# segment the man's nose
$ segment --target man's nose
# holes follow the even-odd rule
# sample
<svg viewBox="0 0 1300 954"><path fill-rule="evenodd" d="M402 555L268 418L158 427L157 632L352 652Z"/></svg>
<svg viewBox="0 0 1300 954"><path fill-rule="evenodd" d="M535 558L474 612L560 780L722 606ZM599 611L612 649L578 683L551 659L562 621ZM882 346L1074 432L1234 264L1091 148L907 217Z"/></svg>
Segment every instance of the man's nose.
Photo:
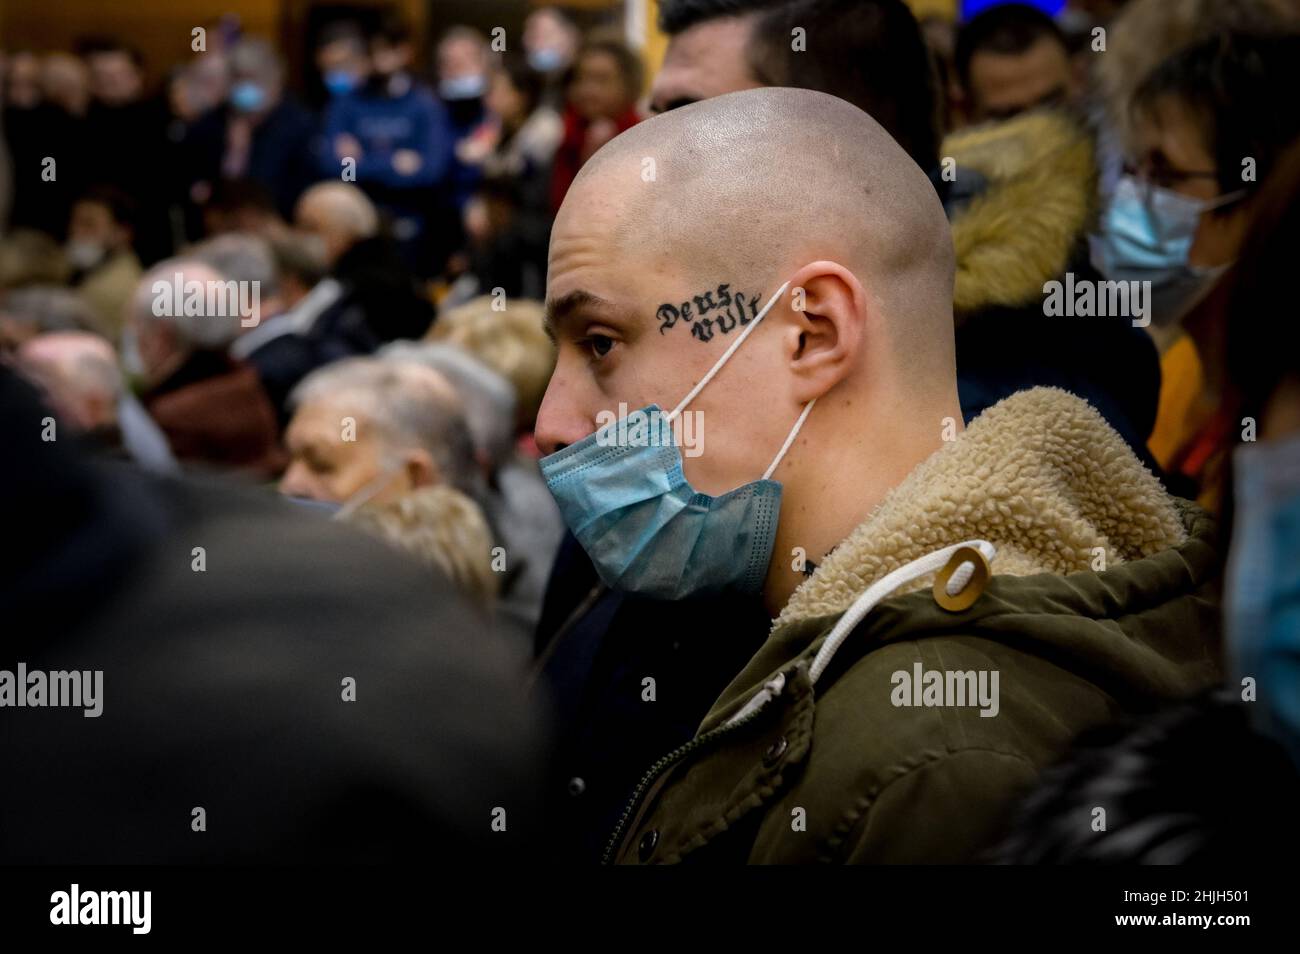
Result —
<svg viewBox="0 0 1300 954"><path fill-rule="evenodd" d="M576 402L565 395L563 388L556 386L556 377L552 381L545 394L537 417L534 435L538 447L543 453L548 455L582 439L594 430L593 422L594 417L583 412Z"/></svg>

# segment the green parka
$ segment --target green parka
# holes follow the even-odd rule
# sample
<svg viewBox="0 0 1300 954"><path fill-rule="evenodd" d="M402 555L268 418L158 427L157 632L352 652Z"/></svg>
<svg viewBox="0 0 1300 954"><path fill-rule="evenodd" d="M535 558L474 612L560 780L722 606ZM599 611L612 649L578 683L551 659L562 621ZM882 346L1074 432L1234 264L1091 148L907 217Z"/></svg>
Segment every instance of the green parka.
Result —
<svg viewBox="0 0 1300 954"><path fill-rule="evenodd" d="M1212 520L1195 506L1170 497L1093 408L1063 390L1040 388L1014 394L986 412L910 474L794 593L761 649L718 699L693 740L650 767L610 840L607 863L959 862L976 860L998 833L1012 805L1082 729L1188 696L1216 682L1220 675ZM977 540L992 553L990 579L979 573L980 559L957 558L977 571L963 589L961 578L933 589L934 566L946 563L948 548ZM861 619L818 659L833 628L855 604ZM938 601L951 593L976 599L965 610L944 609Z"/></svg>

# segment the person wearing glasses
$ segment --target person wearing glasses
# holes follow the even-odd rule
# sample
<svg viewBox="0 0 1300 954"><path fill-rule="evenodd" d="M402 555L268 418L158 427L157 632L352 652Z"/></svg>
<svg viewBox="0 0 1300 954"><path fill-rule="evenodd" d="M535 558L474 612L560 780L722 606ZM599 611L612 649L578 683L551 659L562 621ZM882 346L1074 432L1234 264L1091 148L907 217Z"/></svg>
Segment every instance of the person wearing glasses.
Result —
<svg viewBox="0 0 1300 954"><path fill-rule="evenodd" d="M1173 478L1177 489L1215 511L1220 495L1219 464L1225 444L1245 425L1220 414L1222 384L1200 358L1221 352L1225 326L1222 307L1229 284L1223 280L1235 262L1255 209L1257 184L1264 180L1287 144L1300 134L1300 106L1289 93L1300 81L1300 34L1225 31L1170 56L1137 87L1132 106L1132 153L1093 238L1093 262L1109 280L1151 281L1152 333L1162 353L1161 399L1149 447L1156 460Z"/></svg>

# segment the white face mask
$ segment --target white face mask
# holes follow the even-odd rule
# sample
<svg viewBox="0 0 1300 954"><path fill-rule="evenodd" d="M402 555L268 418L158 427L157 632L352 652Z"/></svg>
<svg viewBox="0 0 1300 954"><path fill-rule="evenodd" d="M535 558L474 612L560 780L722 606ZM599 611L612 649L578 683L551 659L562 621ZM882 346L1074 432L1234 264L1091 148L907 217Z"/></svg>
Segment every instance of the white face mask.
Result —
<svg viewBox="0 0 1300 954"><path fill-rule="evenodd" d="M102 243L92 240L70 240L65 247L65 255L71 265L78 270L87 270L97 265L106 257L107 249Z"/></svg>

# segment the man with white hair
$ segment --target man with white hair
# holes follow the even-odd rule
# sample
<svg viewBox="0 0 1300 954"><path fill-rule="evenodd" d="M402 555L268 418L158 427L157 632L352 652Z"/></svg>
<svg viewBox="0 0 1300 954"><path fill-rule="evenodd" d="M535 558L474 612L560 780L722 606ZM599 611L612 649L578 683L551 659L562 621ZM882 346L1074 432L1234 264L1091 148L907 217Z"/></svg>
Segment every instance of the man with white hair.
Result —
<svg viewBox="0 0 1300 954"><path fill-rule="evenodd" d="M416 362L435 369L451 383L464 405L467 425L474 443L476 459L486 478L486 491L482 503L491 525L495 528L508 554L506 577L502 582L500 611L517 621L526 632L533 633L539 620L547 579L564 531L563 521L535 463L515 451L515 394L510 382L464 348L453 344L397 342L384 348L380 356L388 360Z"/></svg>
<svg viewBox="0 0 1300 954"><path fill-rule="evenodd" d="M59 424L110 451L121 451L144 468L162 473L171 473L178 469L164 435L125 386L115 353L110 343L99 335L81 330L41 334L21 346L16 353L16 363L20 371L40 389Z"/></svg>
<svg viewBox="0 0 1300 954"><path fill-rule="evenodd" d="M229 356L228 349L245 320L226 276L202 262L177 259L162 262L144 276L132 299L124 361L141 382L145 407L167 436L175 454L181 461L244 469L268 478L278 472L281 463L275 413L253 369Z"/></svg>
<svg viewBox="0 0 1300 954"><path fill-rule="evenodd" d="M279 485L284 495L345 505L350 511L369 501L387 503L428 485L447 484L477 500L484 498L484 478L477 467L462 404L450 382L430 368L411 362L382 361L374 358L354 358L331 364L312 373L294 390L290 400L294 413L284 439L291 458Z"/></svg>

